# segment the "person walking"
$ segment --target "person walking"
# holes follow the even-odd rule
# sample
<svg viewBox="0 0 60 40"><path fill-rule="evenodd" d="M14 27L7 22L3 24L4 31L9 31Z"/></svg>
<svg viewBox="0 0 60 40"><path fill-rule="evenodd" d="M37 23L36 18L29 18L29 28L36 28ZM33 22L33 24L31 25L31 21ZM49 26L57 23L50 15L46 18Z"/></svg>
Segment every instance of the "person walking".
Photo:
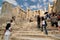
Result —
<svg viewBox="0 0 60 40"><path fill-rule="evenodd" d="M58 18L58 29L60 32L60 11L57 16Z"/></svg>
<svg viewBox="0 0 60 40"><path fill-rule="evenodd" d="M10 20L10 22L8 22L4 31L4 40L9 40L12 29L11 24L12 26L11 22L12 24L13 20Z"/></svg>
<svg viewBox="0 0 60 40"><path fill-rule="evenodd" d="M44 17L42 17L41 26L42 24L41 31L45 30L44 31L46 32L44 33L48 35L47 28L46 30L47 24L47 23Z"/></svg>
<svg viewBox="0 0 60 40"><path fill-rule="evenodd" d="M41 16L37 15L37 27L40 28L40 17Z"/></svg>
<svg viewBox="0 0 60 40"><path fill-rule="evenodd" d="M14 20L15 22L16 17L14 16L12 16L12 20Z"/></svg>
<svg viewBox="0 0 60 40"><path fill-rule="evenodd" d="M51 26L57 25L55 26L58 27L58 19L56 15L57 14L55 14L51 16Z"/></svg>

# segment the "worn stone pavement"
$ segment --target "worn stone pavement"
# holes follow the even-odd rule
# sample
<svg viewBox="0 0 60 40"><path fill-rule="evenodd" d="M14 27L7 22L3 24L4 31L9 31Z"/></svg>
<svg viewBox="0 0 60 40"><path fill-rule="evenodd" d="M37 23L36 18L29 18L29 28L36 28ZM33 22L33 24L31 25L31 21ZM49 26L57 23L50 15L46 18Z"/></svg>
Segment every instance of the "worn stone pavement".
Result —
<svg viewBox="0 0 60 40"><path fill-rule="evenodd" d="M60 40L59 38L60 38L59 34L60 35L59 31L56 28L52 28L52 27L47 27L48 28L48 32L49 34L48 35L44 34L45 33L40 31L40 29L37 28L37 26L36 26L36 22L32 22L30 23L30 22L23 22L24 23L16 24L12 27L13 29L11 33L11 37L10 40ZM3 30L4 28L3 28L0 30L0 34L2 38ZM50 30L50 29L52 29ZM0 38L2 40L1 38ZM51 30L52 30L52 31ZM59 37L59 38L58 37Z"/></svg>

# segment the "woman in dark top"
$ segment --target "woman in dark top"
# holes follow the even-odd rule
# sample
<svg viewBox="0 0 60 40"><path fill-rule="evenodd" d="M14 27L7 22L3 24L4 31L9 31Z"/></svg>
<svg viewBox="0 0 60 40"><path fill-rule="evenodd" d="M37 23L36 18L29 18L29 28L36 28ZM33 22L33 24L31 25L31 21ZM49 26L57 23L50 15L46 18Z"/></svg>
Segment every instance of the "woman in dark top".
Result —
<svg viewBox="0 0 60 40"><path fill-rule="evenodd" d="M9 24L8 22L4 31L4 40L9 40L10 36L11 28L11 24L13 21L14 20L10 20Z"/></svg>

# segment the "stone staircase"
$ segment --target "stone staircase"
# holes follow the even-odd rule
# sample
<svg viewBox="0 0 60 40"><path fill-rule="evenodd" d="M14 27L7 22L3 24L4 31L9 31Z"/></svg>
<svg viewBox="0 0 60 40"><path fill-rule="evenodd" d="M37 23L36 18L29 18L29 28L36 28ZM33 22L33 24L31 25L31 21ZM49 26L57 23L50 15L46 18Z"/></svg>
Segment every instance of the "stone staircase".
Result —
<svg viewBox="0 0 60 40"><path fill-rule="evenodd" d="M24 23L26 24L22 23L24 24L19 27L15 28L16 29L18 30L13 30L11 38L11 40L49 40L47 39L51 40L54 40L55 38L50 37L52 36L47 36L47 35L43 33L45 32L41 32L41 30L37 28L36 23L30 22L32 23L27 22L29 23ZM48 31L49 34L55 34L59 32L57 31L55 32L54 30L52 31Z"/></svg>
<svg viewBox="0 0 60 40"><path fill-rule="evenodd" d="M48 35L55 34L59 34L59 31L55 30L50 31L48 27L48 33L50 34L47 35L43 33L45 32L41 32L41 30L37 28L36 23L37 22L30 22L32 23L26 22L22 22L24 23L16 24L12 27L13 29L11 35L12 33L10 40L49 40L47 39L52 40L56 40L58 39L50 36ZM0 33L1 37L2 37L4 29L5 28L1 28ZM55 28L54 27L54 29L55 29Z"/></svg>
<svg viewBox="0 0 60 40"><path fill-rule="evenodd" d="M36 31L38 32L34 31L19 31L15 33L11 36L11 40L14 40L12 39L17 40L39 40L43 39L44 40L49 40L47 39L52 40L54 39L49 37L47 35L43 34L43 32Z"/></svg>

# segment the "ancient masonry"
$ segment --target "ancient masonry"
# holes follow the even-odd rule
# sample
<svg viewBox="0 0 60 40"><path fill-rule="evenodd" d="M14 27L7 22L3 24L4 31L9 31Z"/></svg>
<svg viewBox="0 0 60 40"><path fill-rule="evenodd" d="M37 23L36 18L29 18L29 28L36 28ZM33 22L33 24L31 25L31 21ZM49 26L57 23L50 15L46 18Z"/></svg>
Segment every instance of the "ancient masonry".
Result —
<svg viewBox="0 0 60 40"><path fill-rule="evenodd" d="M60 5L60 0L54 0L53 5L53 12L57 12L56 13L60 12L60 7L59 3Z"/></svg>
<svg viewBox="0 0 60 40"><path fill-rule="evenodd" d="M15 18L22 20L20 21L25 20L36 20L36 17L39 13L40 16L44 16L44 11L42 10L35 10L33 11L28 8L26 9L28 10L23 10L20 6L16 6L16 7L13 5L5 1L4 3L3 1L2 10L1 12L3 16L7 18L11 18L13 16L17 17Z"/></svg>

